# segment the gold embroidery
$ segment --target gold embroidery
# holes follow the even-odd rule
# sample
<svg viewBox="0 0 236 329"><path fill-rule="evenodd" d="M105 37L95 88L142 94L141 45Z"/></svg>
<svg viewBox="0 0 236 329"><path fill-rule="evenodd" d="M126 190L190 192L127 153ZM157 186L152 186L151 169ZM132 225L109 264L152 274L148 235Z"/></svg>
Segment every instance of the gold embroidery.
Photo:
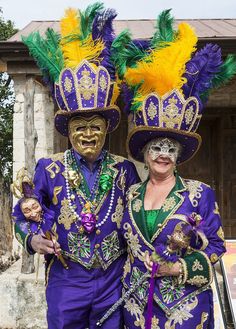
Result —
<svg viewBox="0 0 236 329"><path fill-rule="evenodd" d="M142 204L142 200L138 199L137 198L134 202L133 206L133 210L136 212L139 212L141 210Z"/></svg>
<svg viewBox="0 0 236 329"><path fill-rule="evenodd" d="M123 215L124 209L123 201L121 197L119 197L117 201L117 205L116 206L115 211L112 215L111 220L112 218L112 222L115 222L117 225L118 230L121 226L121 223Z"/></svg>
<svg viewBox="0 0 236 329"><path fill-rule="evenodd" d="M200 270L198 271L203 271L203 267L199 260L197 259L196 259L193 264L192 269L192 271L195 271Z"/></svg>
<svg viewBox="0 0 236 329"><path fill-rule="evenodd" d="M131 299L127 300L124 306L131 315L131 316L135 316L135 318L134 325L137 327L141 327L141 329L144 329L145 323L145 319L143 315L143 312L140 307L136 302L134 298L129 298Z"/></svg>
<svg viewBox="0 0 236 329"><path fill-rule="evenodd" d="M198 206L198 200L196 200L201 198L201 192L203 191L202 184L201 182L194 180L185 180L186 185L189 191L189 199L193 206L196 207Z"/></svg>
<svg viewBox="0 0 236 329"><path fill-rule="evenodd" d="M131 226L129 223L125 223L123 227L127 232L124 233L124 236L127 241L127 242L130 252L133 256L138 258L139 260L144 261L145 259L145 253L141 251L141 246L139 243L138 234L133 234Z"/></svg>
<svg viewBox="0 0 236 329"><path fill-rule="evenodd" d="M107 83L105 77L102 75L99 80L99 85L102 91L104 92L107 87Z"/></svg>
<svg viewBox="0 0 236 329"><path fill-rule="evenodd" d="M173 196L168 198L167 198L164 203L162 207L163 211L166 212L174 208L176 204L175 196L174 198Z"/></svg>
<svg viewBox="0 0 236 329"><path fill-rule="evenodd" d="M163 121L166 125L167 128L175 128L173 127L177 124L179 126L181 122L181 115L179 114L179 110L177 106L176 105L177 101L178 100L173 97L168 100L169 105L167 105L163 112Z"/></svg>
<svg viewBox="0 0 236 329"><path fill-rule="evenodd" d="M208 313L204 312L203 311L201 318L201 323L195 327L197 328L195 329L203 329L203 324L205 323L208 318Z"/></svg>
<svg viewBox="0 0 236 329"><path fill-rule="evenodd" d="M212 263L215 263L218 259L218 257L216 253L214 253L210 255L210 259Z"/></svg>
<svg viewBox="0 0 236 329"><path fill-rule="evenodd" d="M58 203L57 195L62 191L62 186L55 186L54 188L52 202L54 205L57 205Z"/></svg>
<svg viewBox="0 0 236 329"><path fill-rule="evenodd" d="M217 234L222 241L224 241L224 232L222 228L223 227L220 227L217 232Z"/></svg>
<svg viewBox="0 0 236 329"><path fill-rule="evenodd" d="M217 205L217 202L215 202L215 209L213 210L214 214L219 215L220 215L218 203Z"/></svg>
<svg viewBox="0 0 236 329"><path fill-rule="evenodd" d="M125 263L124 267L123 278L125 279L127 275L127 274L131 272L131 263L129 255Z"/></svg>
<svg viewBox="0 0 236 329"><path fill-rule="evenodd" d="M194 115L194 113L193 106L190 106L185 112L185 118L186 124L187 124L189 125L193 119Z"/></svg>
<svg viewBox="0 0 236 329"><path fill-rule="evenodd" d="M116 184L117 186L123 193L124 195L124 192L126 184L126 175L127 171L123 169L123 168L122 166L121 171L119 177Z"/></svg>
<svg viewBox="0 0 236 329"><path fill-rule="evenodd" d="M153 120L157 114L157 109L153 102L149 102L151 103L149 104L147 112L149 117Z"/></svg>
<svg viewBox="0 0 236 329"><path fill-rule="evenodd" d="M81 179L78 173L74 170L68 170L68 172L67 172L69 184L70 184L72 188L75 188L79 186L81 182Z"/></svg>
<svg viewBox="0 0 236 329"><path fill-rule="evenodd" d="M67 77L65 78L64 87L65 89L69 94L72 90L72 84L71 80Z"/></svg>
<svg viewBox="0 0 236 329"><path fill-rule="evenodd" d="M82 95L85 100L90 100L95 91L95 87L94 87L92 78L90 77L90 73L88 70L84 69L82 72L82 76L78 82L79 84L79 91L80 91Z"/></svg>
<svg viewBox="0 0 236 329"><path fill-rule="evenodd" d="M110 155L112 158L116 163L120 163L124 162L125 158L121 156L113 154L110 154Z"/></svg>
<svg viewBox="0 0 236 329"><path fill-rule="evenodd" d="M192 278L187 280L187 284L188 283L192 285L197 285L195 286L199 287L203 285L208 282L208 279L202 275L197 275Z"/></svg>
<svg viewBox="0 0 236 329"><path fill-rule="evenodd" d="M24 244L21 236L19 233L16 233L15 236L18 242L22 245Z"/></svg>
<svg viewBox="0 0 236 329"><path fill-rule="evenodd" d="M76 218L74 214L71 211L68 200L65 197L61 202L62 208L61 206L60 214L58 218L58 222L59 224L63 224L66 230L68 230L71 228L71 224L73 223Z"/></svg>
<svg viewBox="0 0 236 329"><path fill-rule="evenodd" d="M55 178L56 174L58 174L60 171L60 167L54 162L53 162L45 168L50 174L50 178L53 179Z"/></svg>
<svg viewBox="0 0 236 329"><path fill-rule="evenodd" d="M194 297L194 298L181 305L169 316L168 320L165 324L165 329L175 329L176 325L178 324L183 325L184 321L186 321L193 317L193 316L191 313L191 311L195 309L198 304L198 300L197 297Z"/></svg>

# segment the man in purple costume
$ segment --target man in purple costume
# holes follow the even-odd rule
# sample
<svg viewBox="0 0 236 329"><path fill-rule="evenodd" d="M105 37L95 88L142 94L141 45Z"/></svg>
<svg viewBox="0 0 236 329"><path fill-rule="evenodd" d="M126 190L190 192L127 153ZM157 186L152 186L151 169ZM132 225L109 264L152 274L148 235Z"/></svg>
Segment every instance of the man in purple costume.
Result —
<svg viewBox="0 0 236 329"><path fill-rule="evenodd" d="M126 200L125 196L128 188L139 180L134 165L123 157L111 154L104 149L105 137L118 126L120 119L120 110L114 103L118 94L114 68L109 58L113 35L111 25L113 19L116 15L113 10L104 10L101 4L96 3L83 12L69 9L61 22L61 38L53 30L47 31L47 39L41 39L41 45L46 44L47 55L50 60L56 53L55 64L64 62L65 67L57 71L61 74L55 77L49 67L51 62L45 68L45 57L42 65L44 77L47 81L53 81L53 95L59 107L55 117L55 127L63 136L69 136L72 148L62 153L38 160L34 177L35 193L40 203L55 214L52 230L57 242L45 239L43 234L33 234L22 230L22 224L16 220L15 228L18 239L30 253L38 252L46 255L46 279L47 283L46 296L48 307L47 317L49 329L74 329L95 328L98 320L116 301L121 296L121 284L120 280L126 252L126 248L120 233L120 227ZM32 35L24 40L40 67L40 54L35 52L39 36ZM122 328L121 310L117 310L109 320L104 324L103 328ZM59 249L69 268L65 269L54 255ZM51 53L49 45L52 35L57 42L56 50Z"/></svg>
<svg viewBox="0 0 236 329"><path fill-rule="evenodd" d="M154 36L150 41L149 49L137 51L137 47L128 34L125 39L124 32L115 40L117 55L116 62L118 75L126 85L127 100L130 100L129 115L132 123L127 142L129 154L137 161L144 162L149 172L147 180L131 187L127 195L128 202L121 226L128 245L128 257L124 267L123 283L124 289L124 321L127 329L165 329L214 328L213 298L210 285L212 280L212 266L225 253L224 235L214 192L209 186L199 181L181 178L177 173L176 165L183 163L195 155L201 144L201 137L196 131L202 116L203 104L213 87L221 86L225 82L226 72L232 70L231 78L235 73L235 58L229 56L224 63L221 58L221 51L218 46L209 44L196 53L197 36L191 26L185 23L180 23L177 30L173 30L173 19L167 10L159 16ZM134 48L138 55L134 58Z"/></svg>

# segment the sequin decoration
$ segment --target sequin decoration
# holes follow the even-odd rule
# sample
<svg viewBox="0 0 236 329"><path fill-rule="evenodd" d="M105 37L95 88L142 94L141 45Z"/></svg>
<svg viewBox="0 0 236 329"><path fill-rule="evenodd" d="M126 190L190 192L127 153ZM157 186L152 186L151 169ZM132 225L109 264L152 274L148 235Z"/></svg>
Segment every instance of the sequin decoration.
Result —
<svg viewBox="0 0 236 329"><path fill-rule="evenodd" d="M174 280L170 277L164 277L161 281L159 285L160 291L162 295L163 299L163 301L167 304L171 303L175 300L177 300L181 298L184 294L185 288L184 290L184 285L180 285L179 283L176 287Z"/></svg>
<svg viewBox="0 0 236 329"><path fill-rule="evenodd" d="M101 243L101 247L103 254L104 260L108 261L114 254L118 253L118 252L120 248L119 244L118 233L115 231L112 232L112 233L104 238L102 244Z"/></svg>
<svg viewBox="0 0 236 329"><path fill-rule="evenodd" d="M68 246L71 253L80 258L90 258L91 254L90 247L90 241L86 234L84 235L77 233L70 232L68 235Z"/></svg>

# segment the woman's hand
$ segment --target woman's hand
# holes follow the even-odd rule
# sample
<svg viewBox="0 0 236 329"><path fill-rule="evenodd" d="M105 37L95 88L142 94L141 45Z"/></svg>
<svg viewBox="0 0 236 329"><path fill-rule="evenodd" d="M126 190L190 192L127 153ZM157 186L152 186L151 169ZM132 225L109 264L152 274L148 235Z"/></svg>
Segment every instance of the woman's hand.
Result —
<svg viewBox="0 0 236 329"><path fill-rule="evenodd" d="M158 271L155 276L159 277L160 276L179 276L179 275L181 271L181 263L177 261L178 262L174 263L171 267L169 265L165 264L160 265ZM147 269L151 272L152 270L153 262L150 257L149 254L146 254L144 263Z"/></svg>

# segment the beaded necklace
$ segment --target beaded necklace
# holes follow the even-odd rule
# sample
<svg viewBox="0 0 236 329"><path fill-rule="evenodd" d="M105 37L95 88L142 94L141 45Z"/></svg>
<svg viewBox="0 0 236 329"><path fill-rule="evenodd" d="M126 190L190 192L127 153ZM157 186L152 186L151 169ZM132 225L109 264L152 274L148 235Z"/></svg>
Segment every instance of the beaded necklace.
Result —
<svg viewBox="0 0 236 329"><path fill-rule="evenodd" d="M106 222L110 215L113 206L115 191L115 182L112 183L111 196L111 201L107 210L107 212L102 221L98 223L97 220L96 210L97 206L106 192L110 189L109 186L105 189L101 189L99 184L102 176L104 177L106 175L111 178L107 173L107 166L106 159L107 153L105 150L102 156L102 160L91 192L87 192L88 189L85 184L87 184L76 162L75 157L72 150L67 150L64 154L65 171L66 189L68 203L69 207L75 218L74 222L76 227L80 233L86 232L91 233L95 227L100 227ZM81 180L80 186L78 187L71 188L69 181L69 174L68 176L69 167L76 171L79 175ZM73 190L76 192L79 201L82 207L82 211L80 215L76 212L76 205L72 203L75 201L75 196Z"/></svg>
<svg viewBox="0 0 236 329"><path fill-rule="evenodd" d="M42 217L41 217L38 225L36 231L33 232L30 227L30 223L28 220L27 225L27 227L28 233L34 235L38 234L39 230L40 231L42 224L43 220Z"/></svg>

